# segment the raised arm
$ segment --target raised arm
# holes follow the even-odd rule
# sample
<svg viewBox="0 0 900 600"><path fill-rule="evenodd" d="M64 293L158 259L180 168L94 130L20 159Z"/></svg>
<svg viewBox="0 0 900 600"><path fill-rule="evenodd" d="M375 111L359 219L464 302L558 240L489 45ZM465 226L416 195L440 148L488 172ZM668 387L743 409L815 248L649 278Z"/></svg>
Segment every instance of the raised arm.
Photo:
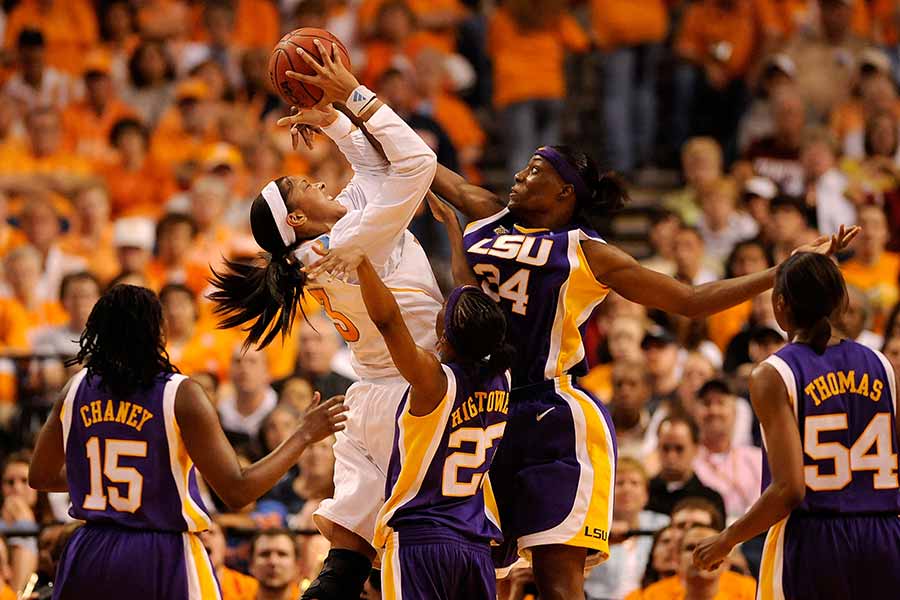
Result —
<svg viewBox="0 0 900 600"><path fill-rule="evenodd" d="M798 426L784 382L773 366L763 363L755 368L750 379L750 396L753 407L762 427L773 480L757 501L748 509L747 513L722 532L701 542L694 554L694 562L699 568L712 569L727 556L733 547L764 532L784 518L803 501L806 489L803 468L803 453Z"/></svg>
<svg viewBox="0 0 900 600"><path fill-rule="evenodd" d="M477 279L473 271L467 262L463 239L463 233L456 215L453 209L439 199L433 192L429 191L426 196L431 211L436 220L444 224L447 231L451 249L451 268L455 286L468 285L478 285Z"/></svg>
<svg viewBox="0 0 900 600"><path fill-rule="evenodd" d="M600 242L586 241L581 243L589 265L597 280L633 302L691 318L704 317L726 309L750 299L774 286L775 268L740 277L717 281L697 286L689 285L641 266L634 258L614 246ZM842 226L837 234L820 238L811 244L798 248L795 252L814 252L827 255L832 255L844 249L859 232L858 226L846 229Z"/></svg>
<svg viewBox="0 0 900 600"><path fill-rule="evenodd" d="M460 175L438 163L431 187L432 191L445 200L470 220L476 220L491 216L502 210L505 206L498 196L488 190L469 183Z"/></svg>
<svg viewBox="0 0 900 600"><path fill-rule="evenodd" d="M268 455L246 468L242 468L234 451L223 431L213 405L199 385L191 380L185 380L178 388L175 401L175 417L180 429L188 453L203 477L231 510L239 510L271 489L286 472L294 465L301 454L311 444L323 439L344 428L343 422L346 418L342 397L334 397L323 403L316 405L303 416L300 424L290 436Z"/></svg>
<svg viewBox="0 0 900 600"><path fill-rule="evenodd" d="M411 385L410 402L413 414L422 415L432 412L442 400L447 389L447 378L440 363L434 354L416 345L403 319L398 305L391 292L385 285L369 260L360 252L361 259L356 269L362 295L369 316L383 337L394 363L404 378Z"/></svg>
<svg viewBox="0 0 900 600"><path fill-rule="evenodd" d="M71 379L59 395L46 422L43 426L38 436L28 474L29 486L39 491L52 492L62 492L69 491L64 470L65 456L63 441L61 415L62 406L71 384Z"/></svg>

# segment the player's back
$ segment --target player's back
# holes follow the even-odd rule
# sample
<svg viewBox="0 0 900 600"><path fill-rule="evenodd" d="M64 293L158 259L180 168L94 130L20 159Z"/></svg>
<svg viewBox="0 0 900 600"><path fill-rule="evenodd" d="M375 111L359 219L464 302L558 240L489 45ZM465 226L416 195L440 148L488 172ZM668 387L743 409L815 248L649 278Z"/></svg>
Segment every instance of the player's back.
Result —
<svg viewBox="0 0 900 600"><path fill-rule="evenodd" d="M200 532L208 528L209 518L200 496L195 469L183 443L174 412L175 394L184 376L170 373L159 374L151 388L137 391L125 398L114 397L96 376L88 376L85 369L73 378L61 412L66 469L72 505L69 512L75 518L96 524L107 524L136 529L178 532Z"/></svg>
<svg viewBox="0 0 900 600"><path fill-rule="evenodd" d="M555 378L567 373L582 375L587 371L582 336L582 328L594 309L606 296L609 289L597 281L587 262L580 242L587 240L602 241L595 232L577 226L563 230L529 229L518 226L509 211L505 209L495 215L469 224L463 234L467 260L487 293L504 308L508 318L510 340L519 350L511 371L513 386L519 387Z"/></svg>
<svg viewBox="0 0 900 600"><path fill-rule="evenodd" d="M830 347L820 356L806 344L789 344L767 359L767 363L775 367L784 381L794 407L804 451L805 500L795 511L810 513L866 514L873 513L897 514L900 510L897 468L896 395L893 368L883 355L855 342L846 340ZM770 482L768 463L764 460L763 487Z"/></svg>

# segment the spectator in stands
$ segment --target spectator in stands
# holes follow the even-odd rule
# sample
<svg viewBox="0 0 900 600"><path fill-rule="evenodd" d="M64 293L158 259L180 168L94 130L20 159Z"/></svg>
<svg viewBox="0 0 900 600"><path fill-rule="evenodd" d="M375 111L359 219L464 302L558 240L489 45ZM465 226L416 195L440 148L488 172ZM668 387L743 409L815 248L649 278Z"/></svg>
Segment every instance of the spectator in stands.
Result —
<svg viewBox="0 0 900 600"><path fill-rule="evenodd" d="M189 43L180 51L180 72L189 72L198 65L210 61L220 66L229 86L239 87L241 83L240 49L236 43L236 18L235 3L229 2L206 3L202 9L200 40ZM257 20L259 16L253 15L250 20Z"/></svg>
<svg viewBox="0 0 900 600"><path fill-rule="evenodd" d="M593 393L604 402L609 402L612 396L612 372L616 363L623 362L643 361L641 345L645 332L644 324L638 319L631 317L621 317L611 321L606 341L610 361L593 367L585 376L580 379L580 384Z"/></svg>
<svg viewBox="0 0 900 600"><path fill-rule="evenodd" d="M294 480L293 491L297 497L304 500L302 510L289 518L290 528L311 531L317 529L312 515L318 508L322 500L333 497L334 489L334 470L335 458L333 450L334 439L327 439L309 447L299 459L298 464L300 475Z"/></svg>
<svg viewBox="0 0 900 600"><path fill-rule="evenodd" d="M797 69L796 81L802 99L812 108L815 118L821 121L825 119L834 106L848 97L852 88L859 56L866 46L865 41L856 37L852 30L853 0L820 0L820 27L815 31L809 31L795 37L783 51L795 62Z"/></svg>
<svg viewBox="0 0 900 600"><path fill-rule="evenodd" d="M686 185L682 190L663 196L663 205L678 214L683 222L689 225L695 225L700 215L699 195L710 188L723 177L723 159L721 147L715 139L708 137L696 137L686 141L681 150L681 166Z"/></svg>
<svg viewBox="0 0 900 600"><path fill-rule="evenodd" d="M782 53L771 55L764 63L760 77L756 87L756 96L740 120L738 131L738 151L743 155L754 140L766 138L774 133L775 127L771 98L777 89L783 86L792 84L796 77L796 65L792 58Z"/></svg>
<svg viewBox="0 0 900 600"><path fill-rule="evenodd" d="M646 509L669 515L680 500L689 497L699 497L707 499L715 505L721 514L725 513L724 503L720 494L702 483L693 470L693 461L697 454L700 433L697 424L688 416L670 416L663 420L658 429L660 473L649 482L649 498Z"/></svg>
<svg viewBox="0 0 900 600"><path fill-rule="evenodd" d="M672 333L658 326L654 326L648 329L642 341L641 345L646 363L646 367L651 377L652 387L652 397L651 406L656 407L662 402L674 397L681 374L679 351L676 339Z"/></svg>
<svg viewBox="0 0 900 600"><path fill-rule="evenodd" d="M32 28L43 31L47 41L48 63L54 67L69 73L79 73L82 60L88 50L97 43L98 37L96 15L92 3L85 0L22 0L9 14L5 27L4 47L11 48L23 29Z"/></svg>
<svg viewBox="0 0 900 600"><path fill-rule="evenodd" d="M190 190L188 210L198 229L187 258L188 262L220 268L223 256L229 255L234 236L233 231L223 222L228 199L229 191L225 183L213 176L206 175L197 179Z"/></svg>
<svg viewBox="0 0 900 600"><path fill-rule="evenodd" d="M718 279L718 275L705 265L706 258L703 237L696 228L684 226L677 233L675 237L674 256L676 267L675 278L680 280L690 285L700 285L714 281Z"/></svg>
<svg viewBox="0 0 900 600"><path fill-rule="evenodd" d="M140 40L139 36L136 31L136 10L128 0L110 0L105 6L100 15L100 25L101 47L110 55L110 74L116 91L121 94L125 91L128 80L128 62L131 55Z"/></svg>
<svg viewBox="0 0 900 600"><path fill-rule="evenodd" d="M160 162L173 168L185 162L199 160L203 148L206 144L216 141L214 128L215 122L213 112L207 109L210 92L208 85L199 78L190 78L179 83L175 92L176 106L164 113L151 139L151 154Z"/></svg>
<svg viewBox="0 0 900 600"><path fill-rule="evenodd" d="M145 126L138 120L127 118L115 123L110 133L110 143L116 153L115 161L101 169L109 191L113 218L128 216L144 216L155 217L159 215L165 203L174 191L174 182L168 169L149 155L149 135Z"/></svg>
<svg viewBox="0 0 900 600"><path fill-rule="evenodd" d="M766 244L771 243L773 224L771 214L771 201L778 193L777 186L770 180L764 177L754 176L744 182L742 194L742 205L744 209L754 220L758 224L760 241Z"/></svg>
<svg viewBox="0 0 900 600"><path fill-rule="evenodd" d="M489 19L488 52L493 62L494 106L500 113L507 152L507 173L513 174L524 168L537 146L561 143L563 100L566 94L564 63L566 52L585 52L589 45L588 38L575 19L564 11L565 3L558 0L549 0L537 3L517 0L506 0ZM521 77L522 72L529 72L529 77Z"/></svg>
<svg viewBox="0 0 900 600"><path fill-rule="evenodd" d="M643 362L634 360L628 361L623 360L614 364L612 372L612 395L610 405L610 414L616 433L617 444L620 456L629 456L642 460L646 458L645 437L650 419L648 404L652 393L650 373Z"/></svg>
<svg viewBox="0 0 900 600"><path fill-rule="evenodd" d="M314 395L314 391L310 382L306 379L302 377L292 376L285 381L282 385L279 397L279 403L289 406L301 414L307 411L313 401Z"/></svg>
<svg viewBox="0 0 900 600"><path fill-rule="evenodd" d="M641 580L640 587L627 595L624 600L641 600L643 596L643 591L649 586L663 578L674 576L677 572L679 565L678 545L682 534L671 525L659 530L654 536L647 563Z"/></svg>
<svg viewBox="0 0 900 600"><path fill-rule="evenodd" d="M419 112L434 119L447 134L457 153L460 167L467 180L477 184L482 178L476 165L481 159L486 141L486 135L470 107L449 91L448 80L446 72L446 56L433 48L426 48L421 51L415 61L415 80L421 100L418 107Z"/></svg>
<svg viewBox="0 0 900 600"><path fill-rule="evenodd" d="M770 201L770 208L773 226L771 232L771 251L775 262L778 263L786 259L794 249L803 244L814 240L818 235L816 231L810 227L808 210L804 202L799 198L788 196L779 196Z"/></svg>
<svg viewBox="0 0 900 600"><path fill-rule="evenodd" d="M721 600L754 600L757 585L753 578L736 574L728 570L728 562L724 561L711 571L697 569L693 564L693 551L702 540L719 532L721 530L700 526L696 526L689 529L684 533L681 544L681 560L679 582L685 598L717 598ZM646 592L645 597L652 600L656 597L652 585ZM661 588L664 583L662 581L657 584ZM666 597L660 594L660 598ZM663 581L674 581L671 579Z"/></svg>
<svg viewBox="0 0 900 600"><path fill-rule="evenodd" d="M725 263L725 278L739 277L762 271L774 265L771 255L762 242L755 240L749 240L737 243ZM709 337L723 352L734 335L738 333L746 322L750 315L752 307L752 301L748 301L707 317L707 330Z"/></svg>
<svg viewBox="0 0 900 600"><path fill-rule="evenodd" d="M101 284L91 272L82 271L66 275L63 279L60 290L61 304L69 320L62 324L44 328L35 332L33 345L34 353L54 356L44 364L44 376L47 383L47 389L61 389L64 383L66 373L63 368L63 362L76 355L79 348L79 339L92 309L101 294Z"/></svg>
<svg viewBox="0 0 900 600"><path fill-rule="evenodd" d="M10 552L10 562L12 569L11 588L21 590L30 576L36 570L38 561L38 551L36 539L27 535L29 531L36 533L40 527L52 521L52 515L46 493L39 493L28 486L28 470L31 459L31 454L25 450L8 455L1 472L0 485L2 500L0 507L0 531L19 530L27 534L23 536L6 537Z"/></svg>
<svg viewBox="0 0 900 600"><path fill-rule="evenodd" d="M696 416L700 431L700 448L694 462L694 470L703 484L719 492L725 502L726 514L730 519L741 516L760 494L761 468L761 451L757 446L734 445L738 400L723 380L712 379L699 390Z"/></svg>
<svg viewBox="0 0 900 600"><path fill-rule="evenodd" d="M675 52L685 62L675 70L675 92L672 133L678 147L690 134L710 135L722 143L728 163L737 156L737 123L749 100L745 78L757 57L766 38L773 36L772 24L765 21L756 3L715 0L701 0L686 7L675 43Z"/></svg>
<svg viewBox="0 0 900 600"><path fill-rule="evenodd" d="M382 600L380 570L373 569L365 583L360 600ZM498 580L498 586L501 585ZM502 599L502 596L497 596Z"/></svg>
<svg viewBox="0 0 900 600"><path fill-rule="evenodd" d="M675 273L674 249L676 234L683 224L681 219L674 211L664 208L653 211L650 215L650 228L647 237L652 249L651 257L642 260L641 265L661 273L671 276Z"/></svg>
<svg viewBox="0 0 900 600"><path fill-rule="evenodd" d="M81 258L67 254L60 248L60 222L54 207L42 194L27 199L21 214L21 226L28 243L40 254L39 277L35 280L30 281L29 285L34 287L34 292L42 299L58 299L59 284L64 274L85 269L85 262Z"/></svg>
<svg viewBox="0 0 900 600"><path fill-rule="evenodd" d="M900 337L895 335L887 338L881 350L884 354L891 364L896 373L900 368Z"/></svg>
<svg viewBox="0 0 900 600"><path fill-rule="evenodd" d="M103 51L98 49L91 52L86 56L83 64L84 100L68 106L63 113L63 126L69 145L77 154L94 163L108 163L113 161L115 156L114 151L109 142L109 135L113 127L119 120L134 115L134 110L119 99L111 78L111 58Z"/></svg>
<svg viewBox="0 0 900 600"><path fill-rule="evenodd" d="M140 217L129 217L117 220L114 224L113 241L118 259L119 273L138 273L145 277L147 276L147 269L151 258L155 239L155 227L151 220Z"/></svg>
<svg viewBox="0 0 900 600"><path fill-rule="evenodd" d="M60 249L67 255L79 257L87 263L87 267L102 283L109 282L117 273L117 260L113 242L113 228L110 218L110 205L106 188L101 184L93 184L78 191L73 201L74 212L70 221L69 230L60 241Z"/></svg>
<svg viewBox="0 0 900 600"><path fill-rule="evenodd" d="M270 385L267 360L265 353L251 348L244 351L240 348L236 348L232 356L231 371L231 379L234 386L234 393L222 397L218 405L223 430L252 438L257 436L263 419L277 405L277 395Z"/></svg>
<svg viewBox="0 0 900 600"><path fill-rule="evenodd" d="M297 358L297 365L296 374L310 381L313 388L321 393L325 398L345 393L353 381L334 371L333 364L339 349L339 342L331 320L322 314L309 315L309 322L299 323L299 352Z"/></svg>
<svg viewBox="0 0 900 600"><path fill-rule="evenodd" d="M629 591L639 587L644 568L651 556L652 532L668 525L669 517L646 509L648 497L648 478L643 464L634 458L620 457L617 463L615 478L615 495L613 507L613 518L610 533L610 556L608 560L592 570L585 583L585 591L588 598L622 600Z"/></svg>
<svg viewBox="0 0 900 600"><path fill-rule="evenodd" d="M730 178L722 178L699 194L699 201L702 212L697 222L697 228L703 238L705 251L710 258L723 263L737 243L753 238L758 234L758 226L751 216L737 210L738 190L737 182Z"/></svg>
<svg viewBox="0 0 900 600"><path fill-rule="evenodd" d="M195 293L183 284L169 283L160 288L159 295L165 320L166 349L172 363L184 373L206 372L215 374L219 380L225 380L228 376L233 347L237 343L233 332L213 329L198 322L199 318Z"/></svg>
<svg viewBox="0 0 900 600"><path fill-rule="evenodd" d="M667 8L663 0L652 0L642 3L641 10L635 11L627 0L593 0L591 4L593 36L600 49L601 64L603 123L606 133L607 159L610 167L625 174L639 167L646 167L652 163L657 131L657 81L662 52L662 45L669 26Z"/></svg>
<svg viewBox="0 0 900 600"><path fill-rule="evenodd" d="M258 48L245 51L241 58L242 86L236 90L236 99L238 106L259 122L273 111L280 109L281 103L280 99L272 90L269 81L267 65L269 57L269 52L267 48Z"/></svg>
<svg viewBox="0 0 900 600"><path fill-rule="evenodd" d="M62 306L59 301L59 296L44 295L36 284L40 279L41 270L40 253L32 246L26 245L11 251L5 258L5 274L12 296L25 312L28 324L27 334L29 345L33 345L34 337L40 328L59 325L66 322L67 318Z"/></svg>
<svg viewBox="0 0 900 600"><path fill-rule="evenodd" d="M189 215L178 213L166 213L156 225L156 256L150 261L146 270L153 289L158 290L168 284L178 284L186 286L194 294L200 294L208 284L206 280L209 275L209 266L189 261L188 256L197 232L197 226Z"/></svg>
<svg viewBox="0 0 900 600"><path fill-rule="evenodd" d="M127 104L135 109L144 123L154 128L162 116L172 103L175 97L175 71L174 62L162 42L150 40L144 40L135 48L128 65L130 86L122 96Z"/></svg>
<svg viewBox="0 0 900 600"><path fill-rule="evenodd" d="M222 527L212 519L209 529L199 534L205 548L209 554L210 560L215 570L221 591L222 600L254 600L259 589L259 583L252 577L230 568L225 564L226 540Z"/></svg>
<svg viewBox="0 0 900 600"><path fill-rule="evenodd" d="M719 511L715 504L706 498L698 497L687 497L676 503L671 512L671 526L682 533L694 526L700 525L720 530L725 528L725 515Z"/></svg>
<svg viewBox="0 0 900 600"><path fill-rule="evenodd" d="M300 551L296 540L288 530L263 530L256 535L251 543L250 554L250 573L259 583L259 588L254 600L296 600L300 594L298 582L298 562Z"/></svg>
<svg viewBox="0 0 900 600"><path fill-rule="evenodd" d="M774 123L774 129L771 135L753 141L743 155L743 159L751 163L754 173L767 178L774 182L782 193L793 196L801 196L804 190L804 170L800 158L801 147L806 120L804 102L796 86L785 85L778 88L773 94L771 99Z"/></svg>
<svg viewBox="0 0 900 600"><path fill-rule="evenodd" d="M900 287L898 287L898 275L900 275L900 256L886 250L889 235L887 222L883 209L877 206L868 205L859 208L859 223L863 229L854 244L854 257L842 264L841 268L847 283L859 287L868 297L874 313L873 330L882 333L888 310L900 299Z"/></svg>
<svg viewBox="0 0 900 600"><path fill-rule="evenodd" d="M22 29L18 36L16 45L17 61L17 71L6 83L4 92L16 101L19 105L28 110L45 106L61 109L68 104L72 96L72 85L69 76L46 64L46 46L44 34L40 30L32 29Z"/></svg>
<svg viewBox="0 0 900 600"><path fill-rule="evenodd" d="M832 235L837 233L841 225L851 226L856 224L856 208L846 195L848 179L837 167L835 139L825 130L813 130L806 133L801 152L801 160L806 176L806 185L805 196L807 205L814 208L817 228L820 234Z"/></svg>
<svg viewBox="0 0 900 600"><path fill-rule="evenodd" d="M870 330L873 318L871 306L869 299L863 291L854 285L847 285L848 301L840 316L835 320L835 324L846 337L876 350L880 349L884 343L884 337Z"/></svg>
<svg viewBox="0 0 900 600"><path fill-rule="evenodd" d="M266 416L260 427L259 443L260 455L267 454L288 438L296 426L300 415L305 411L298 410L291 405L280 400L278 405ZM298 495L294 490L296 480L300 475L300 468L295 464L261 500L280 503L284 514L296 514L302 510L305 498Z"/></svg>
<svg viewBox="0 0 900 600"><path fill-rule="evenodd" d="M654 412L651 422L651 431L653 435L653 449L658 448L656 435L662 422L668 416L694 415L697 401L697 395L704 383L715 376L716 368L708 356L699 350L691 350L686 352L682 363L681 378L672 398L663 400Z"/></svg>

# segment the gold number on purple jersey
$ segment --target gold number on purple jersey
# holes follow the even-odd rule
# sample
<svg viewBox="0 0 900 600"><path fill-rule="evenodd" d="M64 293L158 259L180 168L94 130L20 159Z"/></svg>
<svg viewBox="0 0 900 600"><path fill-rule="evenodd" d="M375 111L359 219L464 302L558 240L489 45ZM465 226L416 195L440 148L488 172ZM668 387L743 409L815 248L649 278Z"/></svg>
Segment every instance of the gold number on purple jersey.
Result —
<svg viewBox="0 0 900 600"><path fill-rule="evenodd" d="M504 282L500 283L500 271L495 265L481 263L472 268L476 274L485 277L481 287L494 301L499 302L503 299L510 300L512 304L512 312L521 315L526 314L529 297L527 292L530 274L528 269L520 269Z"/></svg>
<svg viewBox="0 0 900 600"><path fill-rule="evenodd" d="M464 442L470 442L475 444L475 448L472 452L458 451L448 456L445 462L442 480L442 492L444 496L453 497L468 497L476 494L482 482L483 473L473 473L469 481L460 481L459 469L479 469L485 464L487 450L493 446L495 440L503 436L506 423L502 422L490 426L485 429L473 427L461 428L450 434L448 442L448 448L460 448Z"/></svg>
<svg viewBox="0 0 900 600"><path fill-rule="evenodd" d="M837 413L824 415L807 416L805 420L804 445L804 452L814 460L832 460L834 464L834 474L821 474L817 465L808 465L803 468L806 485L814 491L836 491L844 488L852 481L853 471L873 471L873 489L892 489L898 487L898 458L891 450L892 431L891 422L892 416L888 413L880 413L875 415L866 428L849 449L841 442L820 442L820 432L841 431L848 429L847 413ZM874 444L875 452L869 453Z"/></svg>
<svg viewBox="0 0 900 600"><path fill-rule="evenodd" d="M82 508L86 510L106 511L107 503L116 511L133 513L141 506L142 500L143 477L135 467L125 467L118 465L121 456L143 458L147 457L147 441L105 439L105 461L101 458L100 439L94 435L86 442L86 453L89 461L90 475L90 493L85 496ZM113 483L127 484L127 492L123 498L117 486L110 486L104 491L103 476Z"/></svg>

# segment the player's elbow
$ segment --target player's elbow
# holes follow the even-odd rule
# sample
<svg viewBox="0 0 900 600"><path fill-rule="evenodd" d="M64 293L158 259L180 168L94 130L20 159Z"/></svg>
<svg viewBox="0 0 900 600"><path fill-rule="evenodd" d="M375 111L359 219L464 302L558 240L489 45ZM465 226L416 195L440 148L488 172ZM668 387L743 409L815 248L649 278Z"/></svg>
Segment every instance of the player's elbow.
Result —
<svg viewBox="0 0 900 600"><path fill-rule="evenodd" d="M250 504L255 499L248 494L244 493L236 486L229 486L230 490L226 492L224 489L222 492L216 489L216 493L225 505L228 510L232 512L239 512Z"/></svg>
<svg viewBox="0 0 900 600"><path fill-rule="evenodd" d="M55 478L41 469L32 464L29 468L28 477L28 485L33 489L39 491L50 491Z"/></svg>
<svg viewBox="0 0 900 600"><path fill-rule="evenodd" d="M788 512L792 511L804 501L806 488L805 483L802 478L798 481L794 481L788 482L781 486L780 495Z"/></svg>

